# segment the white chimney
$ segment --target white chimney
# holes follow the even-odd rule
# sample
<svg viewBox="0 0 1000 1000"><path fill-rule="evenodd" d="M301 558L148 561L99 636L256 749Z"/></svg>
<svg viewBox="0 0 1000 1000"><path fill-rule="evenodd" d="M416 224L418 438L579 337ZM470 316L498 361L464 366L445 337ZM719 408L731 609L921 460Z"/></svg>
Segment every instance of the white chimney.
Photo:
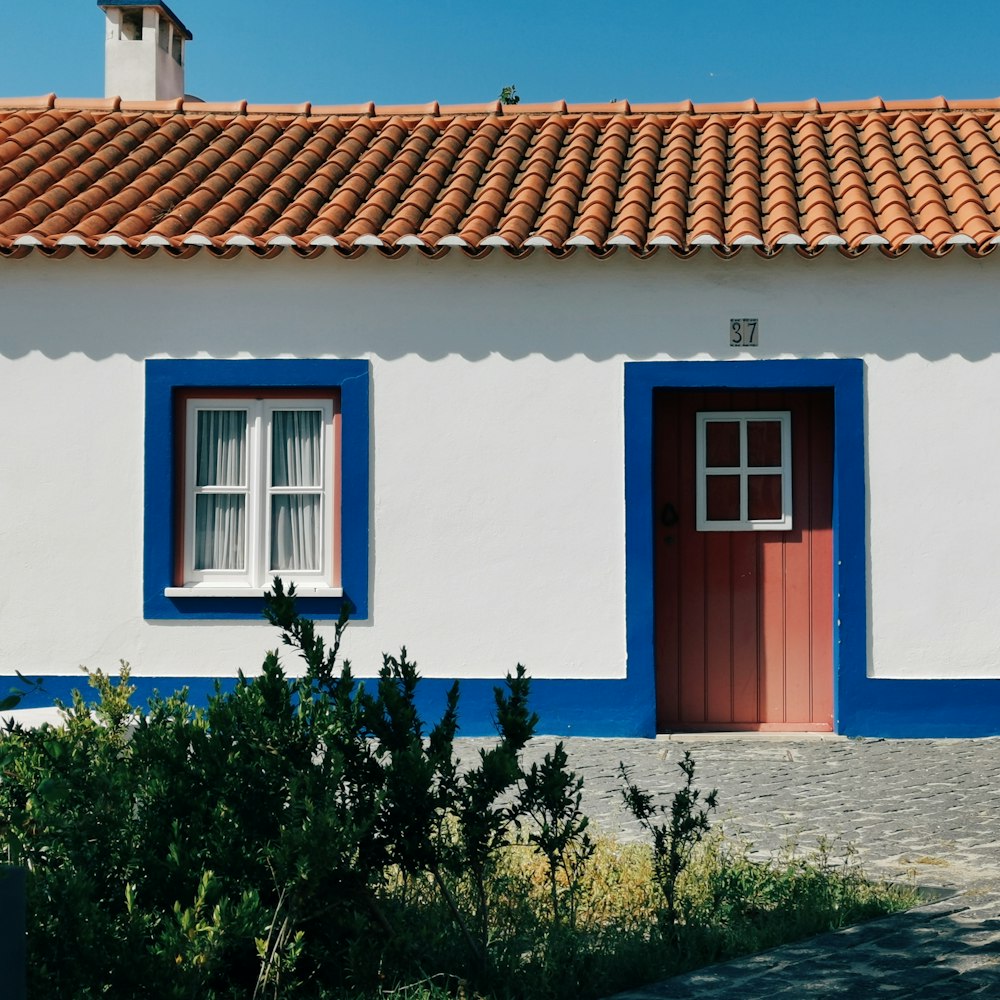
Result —
<svg viewBox="0 0 1000 1000"><path fill-rule="evenodd" d="M193 36L166 3L155 0L98 0L98 5L106 12L105 73L105 96L138 101L171 100L183 97L185 93L184 66L186 44Z"/></svg>

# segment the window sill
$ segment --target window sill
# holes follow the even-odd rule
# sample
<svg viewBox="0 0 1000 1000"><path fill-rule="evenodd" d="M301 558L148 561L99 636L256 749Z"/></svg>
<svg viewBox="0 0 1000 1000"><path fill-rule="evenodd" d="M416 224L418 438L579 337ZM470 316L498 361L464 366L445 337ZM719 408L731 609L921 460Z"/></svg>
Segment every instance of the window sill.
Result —
<svg viewBox="0 0 1000 1000"><path fill-rule="evenodd" d="M200 586L188 587L166 587L162 594L168 598L262 598L267 591L263 588L232 586ZM296 584L296 596L303 598L343 598L343 589L339 587L320 586L305 584Z"/></svg>

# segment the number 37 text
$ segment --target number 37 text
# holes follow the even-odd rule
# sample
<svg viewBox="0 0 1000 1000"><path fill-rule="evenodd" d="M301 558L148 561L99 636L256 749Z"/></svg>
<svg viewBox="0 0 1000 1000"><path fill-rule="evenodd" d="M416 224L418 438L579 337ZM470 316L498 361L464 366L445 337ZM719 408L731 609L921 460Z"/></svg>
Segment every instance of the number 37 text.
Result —
<svg viewBox="0 0 1000 1000"><path fill-rule="evenodd" d="M730 347L756 347L758 343L758 318L730 319Z"/></svg>

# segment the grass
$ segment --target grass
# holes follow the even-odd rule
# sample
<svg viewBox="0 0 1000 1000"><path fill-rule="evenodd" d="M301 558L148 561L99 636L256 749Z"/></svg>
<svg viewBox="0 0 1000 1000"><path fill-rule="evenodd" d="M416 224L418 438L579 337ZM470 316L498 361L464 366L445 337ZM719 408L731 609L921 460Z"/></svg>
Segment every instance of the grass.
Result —
<svg viewBox="0 0 1000 1000"><path fill-rule="evenodd" d="M381 995L416 1000L434 1000L445 996L571 1000L598 998L698 968L907 908L919 902L915 888L869 881L854 860L834 861L826 844L805 857L789 852L766 863L751 858L749 845L731 842L715 832L698 847L678 883L678 920L671 925L663 920L663 902L654 882L652 852L645 844L623 844L608 838L597 839L594 854L575 880L560 877L561 915L553 918L548 870L543 860L527 846L512 845L493 874L494 892L491 933L491 973L477 991L444 970L385 990ZM397 909L394 916L407 935L407 966L417 954L426 968L441 970L461 967L455 935L431 885L400 881L386 893ZM387 982L401 982L388 967L382 970Z"/></svg>

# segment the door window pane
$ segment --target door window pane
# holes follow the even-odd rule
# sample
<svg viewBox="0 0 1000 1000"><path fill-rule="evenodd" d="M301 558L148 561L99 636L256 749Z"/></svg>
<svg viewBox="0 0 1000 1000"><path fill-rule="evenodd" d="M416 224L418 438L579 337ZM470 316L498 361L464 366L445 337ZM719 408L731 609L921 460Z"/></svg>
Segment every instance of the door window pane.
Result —
<svg viewBox="0 0 1000 1000"><path fill-rule="evenodd" d="M778 475L756 475L750 474L748 478L748 515L751 520L779 520L783 517L782 504L782 477Z"/></svg>
<svg viewBox="0 0 1000 1000"><path fill-rule="evenodd" d="M738 467L740 463L740 424L736 422L711 421L706 424L706 466L710 468L731 467Z"/></svg>
<svg viewBox="0 0 1000 1000"><path fill-rule="evenodd" d="M781 442L781 425L779 421L748 421L747 429L748 465L752 467L780 467L782 463Z"/></svg>
<svg viewBox="0 0 1000 1000"><path fill-rule="evenodd" d="M710 521L740 521L740 476L724 475L707 476L706 483L706 494L707 516Z"/></svg>

